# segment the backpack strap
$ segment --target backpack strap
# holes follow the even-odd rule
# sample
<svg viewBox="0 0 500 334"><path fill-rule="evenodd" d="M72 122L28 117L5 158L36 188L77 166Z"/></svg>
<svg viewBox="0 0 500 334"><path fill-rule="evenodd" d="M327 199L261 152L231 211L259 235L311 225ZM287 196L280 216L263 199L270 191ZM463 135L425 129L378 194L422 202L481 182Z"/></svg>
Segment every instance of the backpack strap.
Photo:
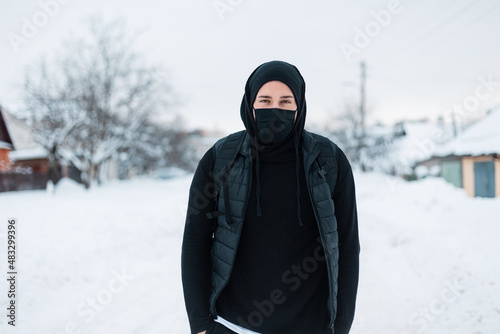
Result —
<svg viewBox="0 0 500 334"><path fill-rule="evenodd" d="M331 168L332 168L328 162L329 161L326 161L318 172L321 178L325 178L325 176Z"/></svg>
<svg viewBox="0 0 500 334"><path fill-rule="evenodd" d="M220 174L225 166L230 167L236 158L238 154L244 138L246 131L244 130L232 134L218 141L215 145L215 157L214 174Z"/></svg>
<svg viewBox="0 0 500 334"><path fill-rule="evenodd" d="M314 163L317 172L321 178L325 179L329 186L330 191L333 195L337 179L337 174L338 170L337 161L339 150L338 146L326 138L322 139L320 137L322 147L320 153L316 159Z"/></svg>

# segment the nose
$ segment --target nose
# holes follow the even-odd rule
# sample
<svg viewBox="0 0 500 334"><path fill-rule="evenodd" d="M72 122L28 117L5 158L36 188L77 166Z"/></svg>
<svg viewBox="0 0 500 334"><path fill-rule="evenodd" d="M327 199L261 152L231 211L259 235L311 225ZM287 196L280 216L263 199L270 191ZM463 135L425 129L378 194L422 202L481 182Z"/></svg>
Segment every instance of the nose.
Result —
<svg viewBox="0 0 500 334"><path fill-rule="evenodd" d="M272 104L271 108L279 108L280 106L279 105L279 101L274 101Z"/></svg>

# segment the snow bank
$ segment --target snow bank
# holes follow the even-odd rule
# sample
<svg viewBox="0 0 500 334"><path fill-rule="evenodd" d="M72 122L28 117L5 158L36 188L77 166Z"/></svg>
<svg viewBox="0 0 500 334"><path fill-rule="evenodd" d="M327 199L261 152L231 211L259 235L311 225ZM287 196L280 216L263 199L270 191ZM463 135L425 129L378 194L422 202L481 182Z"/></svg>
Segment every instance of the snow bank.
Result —
<svg viewBox="0 0 500 334"><path fill-rule="evenodd" d="M422 181L409 183L383 175L371 174L359 174L356 179L358 186L358 202L361 242L361 274L357 314L352 333L383 333L387 334L424 333L467 333L497 334L500 327L500 305L499 301L500 267L494 265L500 246L496 240L500 232L500 199L469 198L463 189L456 188L439 178L429 178Z"/></svg>
<svg viewBox="0 0 500 334"><path fill-rule="evenodd" d="M69 194L77 192L85 191L85 187L81 184L69 178L63 178L56 184L55 189L55 191L59 193L67 193Z"/></svg>
<svg viewBox="0 0 500 334"><path fill-rule="evenodd" d="M5 316L0 317L0 332L8 333L60 334L78 332L83 334L110 333L163 333L184 334L189 332L183 301L180 273L180 251L188 192L192 175L166 181L143 179L111 182L100 188L82 191L65 181L52 197L38 191L0 194L0 259L5 259L5 234L7 217L17 217L19 221L19 275L18 322L16 328L7 325ZM500 246L497 240L500 233L500 199L468 198L464 191L437 179L408 183L377 174L356 174L361 243L361 273L358 306L352 334L410 334L414 333L497 334L500 327L500 270L496 257L500 252ZM5 310L7 297L2 293L0 308ZM0 272L6 273L6 260L1 260Z"/></svg>

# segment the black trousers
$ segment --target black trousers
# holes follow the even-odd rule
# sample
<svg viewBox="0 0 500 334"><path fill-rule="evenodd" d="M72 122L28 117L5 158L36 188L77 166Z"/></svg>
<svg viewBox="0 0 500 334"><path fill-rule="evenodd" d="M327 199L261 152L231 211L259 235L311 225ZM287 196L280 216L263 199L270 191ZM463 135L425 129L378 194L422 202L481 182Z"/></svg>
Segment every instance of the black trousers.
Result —
<svg viewBox="0 0 500 334"><path fill-rule="evenodd" d="M206 334L237 334L237 333L227 328L221 324L217 322L213 322L215 323L207 330Z"/></svg>

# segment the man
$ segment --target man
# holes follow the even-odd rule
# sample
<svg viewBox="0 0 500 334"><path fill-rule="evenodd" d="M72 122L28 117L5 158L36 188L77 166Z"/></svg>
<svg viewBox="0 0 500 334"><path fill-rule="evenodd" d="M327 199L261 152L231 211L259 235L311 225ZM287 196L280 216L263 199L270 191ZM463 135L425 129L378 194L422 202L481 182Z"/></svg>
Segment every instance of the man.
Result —
<svg viewBox="0 0 500 334"><path fill-rule="evenodd" d="M201 159L191 185L182 249L182 277L186 307L192 333L219 334L248 333L347 334L353 321L359 269L359 245L354 182L350 165L342 151L328 139L304 130L306 112L305 83L296 66L280 61L271 61L261 65L252 73L247 82L240 112L246 130L233 134L218 141Z"/></svg>

